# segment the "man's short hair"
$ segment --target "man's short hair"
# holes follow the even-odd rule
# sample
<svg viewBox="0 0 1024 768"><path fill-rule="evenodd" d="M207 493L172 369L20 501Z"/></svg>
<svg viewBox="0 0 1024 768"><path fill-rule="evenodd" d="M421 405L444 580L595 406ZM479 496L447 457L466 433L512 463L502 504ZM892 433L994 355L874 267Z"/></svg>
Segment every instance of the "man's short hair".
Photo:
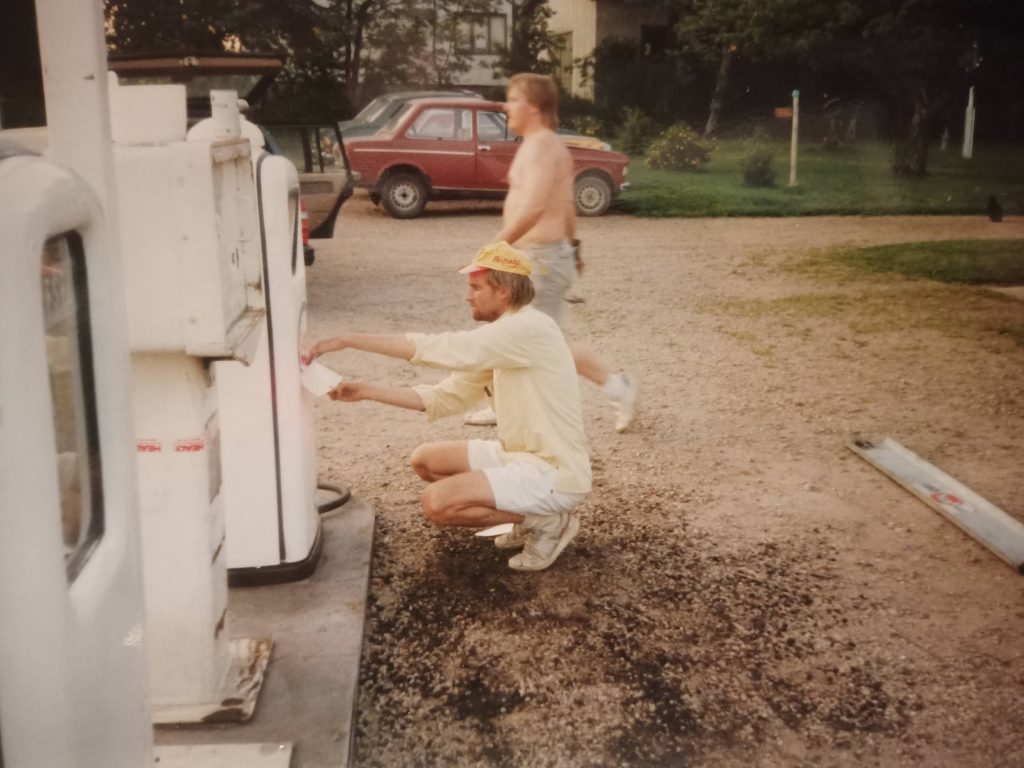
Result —
<svg viewBox="0 0 1024 768"><path fill-rule="evenodd" d="M517 87L525 97L527 102L539 110L542 120L550 129L555 130L558 126L558 86L550 76L531 73L519 73L512 76L509 80L508 88Z"/></svg>
<svg viewBox="0 0 1024 768"><path fill-rule="evenodd" d="M486 280L494 289L507 290L509 297L509 306L517 309L530 303L534 299L535 293L531 279L527 276L506 272L491 269L487 271Z"/></svg>

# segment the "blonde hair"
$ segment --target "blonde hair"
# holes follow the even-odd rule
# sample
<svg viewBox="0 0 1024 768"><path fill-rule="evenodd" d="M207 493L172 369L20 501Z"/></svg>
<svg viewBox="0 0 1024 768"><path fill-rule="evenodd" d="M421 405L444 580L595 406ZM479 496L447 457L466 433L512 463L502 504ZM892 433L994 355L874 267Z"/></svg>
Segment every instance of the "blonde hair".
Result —
<svg viewBox="0 0 1024 768"><path fill-rule="evenodd" d="M488 284L498 290L504 290L508 292L510 306L517 309L530 303L534 299L535 291L531 279L527 276L492 269L488 269L486 277Z"/></svg>
<svg viewBox="0 0 1024 768"><path fill-rule="evenodd" d="M558 128L558 87L554 80L549 76L532 73L519 73L512 76L509 81L508 88L517 87L525 97L527 102L538 109L542 120L547 127L553 130Z"/></svg>

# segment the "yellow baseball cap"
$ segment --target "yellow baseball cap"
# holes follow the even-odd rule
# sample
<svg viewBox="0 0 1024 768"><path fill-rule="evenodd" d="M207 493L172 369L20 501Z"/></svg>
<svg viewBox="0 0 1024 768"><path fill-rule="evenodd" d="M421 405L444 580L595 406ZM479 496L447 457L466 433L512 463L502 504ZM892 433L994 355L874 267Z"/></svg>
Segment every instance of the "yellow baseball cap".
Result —
<svg viewBox="0 0 1024 768"><path fill-rule="evenodd" d="M458 271L463 274L468 274L489 269L527 276L531 274L531 265L528 256L503 241L483 246L470 264Z"/></svg>

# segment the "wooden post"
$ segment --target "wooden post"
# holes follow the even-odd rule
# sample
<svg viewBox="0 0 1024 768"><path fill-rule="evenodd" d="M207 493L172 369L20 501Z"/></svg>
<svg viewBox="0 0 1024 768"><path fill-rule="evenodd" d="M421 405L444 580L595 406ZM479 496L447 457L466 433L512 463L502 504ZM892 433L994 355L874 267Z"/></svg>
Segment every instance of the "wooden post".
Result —
<svg viewBox="0 0 1024 768"><path fill-rule="evenodd" d="M790 172L789 187L797 186L797 161L798 139L799 109L799 90L793 90L792 95L793 102L792 113L791 148L790 157Z"/></svg>

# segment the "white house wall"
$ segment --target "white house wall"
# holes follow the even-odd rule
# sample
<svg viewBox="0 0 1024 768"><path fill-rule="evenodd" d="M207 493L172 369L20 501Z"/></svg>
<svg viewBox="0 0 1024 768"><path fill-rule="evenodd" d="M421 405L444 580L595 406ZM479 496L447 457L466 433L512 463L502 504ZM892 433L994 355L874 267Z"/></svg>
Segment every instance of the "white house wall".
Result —
<svg viewBox="0 0 1024 768"><path fill-rule="evenodd" d="M470 67L466 72L453 76L452 85L476 88L489 87L505 87L508 79L504 75L496 76L495 69L500 59L499 54L476 54L471 57ZM512 4L506 0L495 4L494 14L504 14L506 19L506 45L510 44L512 31Z"/></svg>
<svg viewBox="0 0 1024 768"><path fill-rule="evenodd" d="M571 58L574 63L571 91L573 95L589 98L593 98L593 82L584 83L579 66L575 64L578 59L590 55L597 43L597 19L598 3L594 0L548 0L553 13L549 21L549 30L555 34L570 33L571 49Z"/></svg>
<svg viewBox="0 0 1024 768"><path fill-rule="evenodd" d="M646 24L664 23L664 14L653 9L640 7L610 0L548 0L553 13L549 23L550 31L555 34L569 33L572 47L571 56L574 65L571 91L573 95L588 98L594 98L593 81L584 82L578 63L580 59L591 55L598 44L608 39L615 38L639 42L641 38L641 27Z"/></svg>

